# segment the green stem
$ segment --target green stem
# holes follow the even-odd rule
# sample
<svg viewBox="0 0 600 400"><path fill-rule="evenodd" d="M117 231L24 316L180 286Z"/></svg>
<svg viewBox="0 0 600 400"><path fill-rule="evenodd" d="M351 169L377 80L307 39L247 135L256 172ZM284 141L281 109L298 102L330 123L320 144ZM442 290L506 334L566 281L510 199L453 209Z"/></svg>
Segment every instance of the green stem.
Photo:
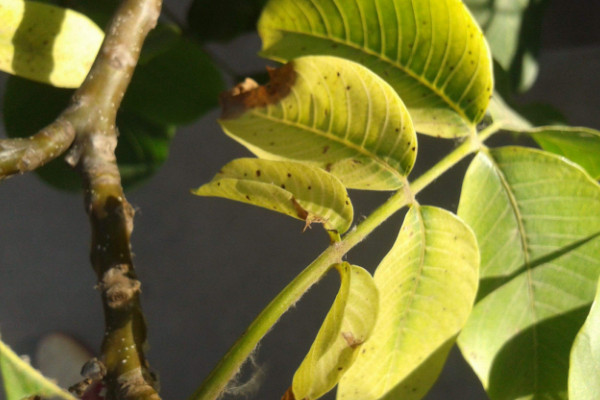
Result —
<svg viewBox="0 0 600 400"><path fill-rule="evenodd" d="M411 184L398 191L345 236L343 240L332 244L279 293L257 317L215 368L197 391L191 396L189 400L212 400L217 399L229 381L238 371L243 363L252 352L259 342L286 311L295 304L310 287L319 281L332 265L341 261L343 256L366 237L386 220L402 208L411 203L417 194L445 172L464 158L482 147L482 142L498 130L500 125L492 124L478 135L473 134L464 142Z"/></svg>

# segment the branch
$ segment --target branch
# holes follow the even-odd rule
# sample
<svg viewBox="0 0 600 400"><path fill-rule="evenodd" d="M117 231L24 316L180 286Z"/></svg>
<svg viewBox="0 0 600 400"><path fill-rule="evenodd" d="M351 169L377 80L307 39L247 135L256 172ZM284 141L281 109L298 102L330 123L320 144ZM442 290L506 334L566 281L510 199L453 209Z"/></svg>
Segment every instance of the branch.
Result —
<svg viewBox="0 0 600 400"><path fill-rule="evenodd" d="M28 138L5 139L0 141L0 180L15 174L31 171L43 165L62 154L67 150L72 143L75 137L75 131L70 121L60 117L36 134Z"/></svg>
<svg viewBox="0 0 600 400"><path fill-rule="evenodd" d="M341 241L334 243L325 250L274 298L256 318L232 347L192 396L188 400L214 400L218 398L226 386L261 340L272 328L282 315L300 299L309 288L320 280L323 275L327 272L332 264L339 262L345 254L362 241L386 220L407 205L413 202L417 194L455 165L466 157L480 150L483 146L484 141L499 130L501 124L492 124L477 135L473 132L464 142L417 179L399 190L353 229L348 232Z"/></svg>
<svg viewBox="0 0 600 400"><path fill-rule="evenodd" d="M143 352L146 345L146 325L139 299L140 285L133 266L130 239L133 228L133 209L125 198L114 152L117 144L116 114L135 68L143 42L150 30L155 26L160 13L161 0L123 0L108 26L106 36L97 58L85 81L73 96L72 106L62 114L75 126L76 138L66 160L81 172L84 181L85 203L92 227L92 241L91 260L99 282L97 287L102 294L106 330L102 347L102 360L107 370L104 381L108 390L106 399L160 399L154 387L156 383Z"/></svg>
<svg viewBox="0 0 600 400"><path fill-rule="evenodd" d="M92 241L91 260L99 282L97 286L102 295L106 329L102 346L102 361L106 367L104 381L107 391L105 399L160 399L155 388L156 383L145 358L146 326L139 300L140 284L134 271L130 242L134 212L124 195L114 152L117 142L116 115L137 63L142 45L149 31L156 25L161 10L161 0L122 0L106 30L106 36L94 64L82 85L74 94L69 105L54 122L29 139L0 139L0 179L15 174L33 170L69 150L66 160L81 173L84 184L86 209L92 226Z"/></svg>

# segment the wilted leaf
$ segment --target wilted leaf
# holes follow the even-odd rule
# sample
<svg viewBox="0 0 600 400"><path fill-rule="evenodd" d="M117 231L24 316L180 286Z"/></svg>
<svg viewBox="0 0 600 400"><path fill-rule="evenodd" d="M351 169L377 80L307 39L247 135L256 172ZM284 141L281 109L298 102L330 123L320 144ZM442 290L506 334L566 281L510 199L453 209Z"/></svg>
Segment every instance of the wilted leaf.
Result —
<svg viewBox="0 0 600 400"><path fill-rule="evenodd" d="M458 213L475 231L481 252L481 280L477 303L458 340L459 346L493 400L521 398L566 398L568 365L570 346L587 313L586 309L594 297L600 266L600 186L581 169L559 157L534 149L507 147L480 153L468 169L463 187Z"/></svg>
<svg viewBox="0 0 600 400"><path fill-rule="evenodd" d="M282 213L303 220L308 224L314 222L323 223L327 230L337 230L340 234L345 232L350 226L353 216L353 209L347 194L346 190L340 181L332 175L320 169L297 163L244 158L235 160L226 165L211 181L192 193L202 196L218 196L255 205Z"/></svg>
<svg viewBox="0 0 600 400"><path fill-rule="evenodd" d="M42 375L29 364L11 350L7 345L0 341L0 369L6 395L6 400L21 400L26 397L36 395L46 398L51 397L56 397L68 400L75 400L75 398L67 392Z"/></svg>
<svg viewBox="0 0 600 400"><path fill-rule="evenodd" d="M337 296L307 355L294 375L292 389L295 399L314 400L319 398L333 388L352 363L369 337L374 326L378 310L378 292L372 277L367 271L357 266L353 266L347 263L343 263L336 266L341 276L341 286Z"/></svg>
<svg viewBox="0 0 600 400"><path fill-rule="evenodd" d="M361 351L354 364L340 382L337 400L351 400L399 399L406 400L421 399L437 378L457 334L465 322L471 310L477 289L479 257L476 241L472 231L456 216L440 208L414 206L409 210L394 246L378 267L375 274L375 281L380 294L380 313L371 337Z"/></svg>
<svg viewBox="0 0 600 400"><path fill-rule="evenodd" d="M576 337L570 355L570 363L568 387L569 400L595 400L600 398L600 282L596 292L596 296L586 321Z"/></svg>
<svg viewBox="0 0 600 400"><path fill-rule="evenodd" d="M416 136L408 113L401 100L389 85L367 69L353 62L335 57L320 56L299 58L276 70L271 71L271 83L258 87L247 81L242 89L240 85L222 99L224 113L220 122L226 133L244 145L261 158L296 160L323 168L335 175L349 188L380 190L392 190L402 186L414 163L416 155Z"/></svg>
<svg viewBox="0 0 600 400"><path fill-rule="evenodd" d="M320 0L269 0L259 21L258 28L263 41L263 55L281 61L286 61L304 55L328 54L343 57L359 62L381 76L399 93L409 109L417 131L435 136L452 137L467 135L474 130L474 126L484 115L493 87L491 56L482 33L463 3L458 0Z"/></svg>
<svg viewBox="0 0 600 400"><path fill-rule="evenodd" d="M33 1L13 0L0 0L0 70L40 82L49 83L58 87L77 87L82 83L94 60L104 37L102 30L86 16L75 11Z"/></svg>

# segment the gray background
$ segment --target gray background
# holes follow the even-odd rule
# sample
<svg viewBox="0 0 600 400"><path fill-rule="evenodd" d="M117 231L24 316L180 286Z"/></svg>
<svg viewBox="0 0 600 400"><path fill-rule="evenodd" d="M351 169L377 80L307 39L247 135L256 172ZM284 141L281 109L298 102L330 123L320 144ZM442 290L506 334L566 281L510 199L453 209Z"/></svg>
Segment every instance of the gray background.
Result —
<svg viewBox="0 0 600 400"><path fill-rule="evenodd" d="M223 134L215 121L218 115L215 110L193 125L180 129L173 142L169 159L159 173L144 186L127 195L137 210L133 240L136 267L143 285L142 300L149 326L150 363L160 374L164 399L185 398L192 392L262 308L306 265L327 246L327 237L320 228L302 233L303 223L259 209L223 200L194 197L188 191L209 180L220 167L233 158L249 155L246 151ZM98 293L92 289L96 281L88 261L89 227L80 196L58 192L40 182L33 174L5 180L0 186L0 329L3 339L20 353L33 353L37 341L45 334L57 331L68 333L92 349L98 348L102 338L103 320ZM556 106L566 114L572 124L600 128L600 30L596 24L600 15L598 1L554 1L545 20L540 76L534 88L522 101L543 100ZM261 344L256 354L256 361L266 368L266 377L255 399L279 399L290 383L293 372L305 354L337 290L337 279L332 273L312 290L286 315ZM455 350L441 377L426 399L485 399L481 386ZM402 217L398 214L373 234L368 241L350 253L348 260L372 270L394 240ZM421 203L438 204L455 210L458 198L457 188L466 164L462 164L419 196ZM248 36L229 45L212 47L212 51L228 58L238 70L264 63L254 56L260 45L256 37ZM390 194L351 192L357 218L368 214ZM420 162L427 164L454 145L420 137ZM188 2L166 1L181 16Z"/></svg>

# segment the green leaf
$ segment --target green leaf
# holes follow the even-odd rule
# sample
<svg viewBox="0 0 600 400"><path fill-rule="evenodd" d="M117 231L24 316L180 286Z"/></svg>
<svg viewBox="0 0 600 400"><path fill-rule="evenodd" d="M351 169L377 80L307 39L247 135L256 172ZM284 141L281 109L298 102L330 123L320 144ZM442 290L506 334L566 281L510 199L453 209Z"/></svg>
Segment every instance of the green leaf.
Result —
<svg viewBox="0 0 600 400"><path fill-rule="evenodd" d="M151 42L152 46L142 53L145 61L137 66L128 90L123 101L123 107L135 112L154 122L165 125L178 125L190 123L218 104L218 95L224 88L222 76L211 60L198 45L174 31L167 28L163 28L152 36Z"/></svg>
<svg viewBox="0 0 600 400"><path fill-rule="evenodd" d="M16 354L4 343L0 340L0 369L6 395L6 400L21 400L26 397L38 395L44 398L55 397L68 400L76 400L73 396L42 375L39 371L35 370L31 365Z"/></svg>
<svg viewBox="0 0 600 400"><path fill-rule="evenodd" d="M187 18L188 23L190 30L196 34L200 39L208 41L224 41L229 40L243 33L255 30L258 17L263 6L267 0L222 0L218 1L208 0L195 0L190 7Z"/></svg>
<svg viewBox="0 0 600 400"><path fill-rule="evenodd" d="M258 29L263 41L262 55L280 61L286 61L302 55L325 54L343 57L359 62L382 77L401 95L411 114L417 131L435 136L452 137L468 135L484 115L493 87L492 64L490 53L482 33L463 3L457 0L269 0L259 21Z"/></svg>
<svg viewBox="0 0 600 400"><path fill-rule="evenodd" d="M477 303L458 340L461 351L480 379L492 400L543 398L566 399L568 362L570 346L587 313L586 308L593 299L600 268L600 186L579 167L557 156L537 150L518 147L506 147L478 154L467 170L457 214L474 229L481 253L481 280Z"/></svg>
<svg viewBox="0 0 600 400"><path fill-rule="evenodd" d="M578 164L582 167L595 179L600 179L600 131L588 128L580 127L552 126L533 128L527 131L521 131L533 137L538 144L545 150L565 157Z"/></svg>
<svg viewBox="0 0 600 400"><path fill-rule="evenodd" d="M392 190L403 186L416 158L416 136L408 113L401 100L388 84L364 67L350 61L333 57L318 56L298 58L277 70L271 70L271 82L265 86L257 87L248 81L234 89L231 94L222 98L224 110L220 123L227 134L244 145L261 158L295 160L323 168L335 175L349 188L377 190Z"/></svg>
<svg viewBox="0 0 600 400"><path fill-rule="evenodd" d="M86 16L72 10L31 1L13 0L0 0L0 70L40 82L49 83L58 87L77 87L82 83L94 60L104 37L102 30Z"/></svg>
<svg viewBox="0 0 600 400"><path fill-rule="evenodd" d="M295 399L314 400L319 398L330 390L336 385L340 378L352 364L363 345L369 338L377 317L378 309L378 294L377 289L369 272L357 266L344 263L336 265L341 277L341 286L337 296L307 355L294 375L292 388Z"/></svg>
<svg viewBox="0 0 600 400"><path fill-rule="evenodd" d="M174 133L174 127L150 121L139 116L125 108L120 110L117 117L117 124L120 134L116 151L116 155L122 177L123 183L127 189L136 185L154 173L167 158L170 141ZM7 80L4 97L3 114L6 133L9 137L26 137L33 134L54 120L67 105L72 94L73 90L61 89L12 76ZM41 179L53 186L65 190L79 190L81 186L81 177L59 157L35 171Z"/></svg>
<svg viewBox="0 0 600 400"><path fill-rule="evenodd" d="M115 153L123 186L128 189L138 186L156 173L168 157L171 141L175 134L175 126L163 124L149 120L125 109L117 115L117 125L119 129L119 139Z"/></svg>
<svg viewBox="0 0 600 400"><path fill-rule="evenodd" d="M596 291L596 296L591 308L590 312L583 326L576 337L570 355L570 365L568 383L569 400L595 400L600 398L600 281Z"/></svg>
<svg viewBox="0 0 600 400"><path fill-rule="evenodd" d="M323 223L326 229L343 233L350 227L353 216L353 209L344 186L336 177L320 169L297 163L255 159L251 158L236 159L224 166L211 182L192 192L201 196L218 196L255 205L282 213L306 221L307 225L313 222Z"/></svg>
<svg viewBox="0 0 600 400"><path fill-rule="evenodd" d="M549 0L464 0L483 30L488 41L493 55L503 69L508 73L513 87L523 91L531 87L537 76L538 66L536 59L540 44L541 32L540 28L544 11Z"/></svg>
<svg viewBox="0 0 600 400"><path fill-rule="evenodd" d="M421 399L433 384L439 373L457 334L466 321L474 301L478 283L479 253L474 235L468 226L453 214L440 208L414 205L408 212L395 244L376 270L375 281L380 294L380 312L372 335L357 358L354 364L341 380L338 391L337 400Z"/></svg>

